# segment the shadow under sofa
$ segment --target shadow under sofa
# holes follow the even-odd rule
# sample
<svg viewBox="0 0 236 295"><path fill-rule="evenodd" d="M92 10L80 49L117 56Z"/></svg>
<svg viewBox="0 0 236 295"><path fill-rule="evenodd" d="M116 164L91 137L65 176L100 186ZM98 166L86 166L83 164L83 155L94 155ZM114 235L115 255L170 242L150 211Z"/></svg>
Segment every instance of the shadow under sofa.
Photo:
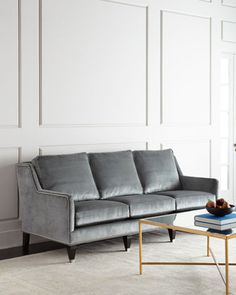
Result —
<svg viewBox="0 0 236 295"><path fill-rule="evenodd" d="M126 251L130 246L130 236L138 233L138 219L150 216L160 216L170 213L194 210L204 207L208 199L217 199L218 181L212 178L202 178L183 175L171 149L158 151L125 151L101 153L82 153L62 155L40 156L27 163L21 163L17 165L17 172L23 235L23 249L27 252L29 245L30 234L37 235L66 245L70 262L74 261L77 245L90 242L117 237L123 237L124 244ZM169 230L171 242L175 237L175 231ZM146 225L143 229L144 231L153 230L153 227Z"/></svg>

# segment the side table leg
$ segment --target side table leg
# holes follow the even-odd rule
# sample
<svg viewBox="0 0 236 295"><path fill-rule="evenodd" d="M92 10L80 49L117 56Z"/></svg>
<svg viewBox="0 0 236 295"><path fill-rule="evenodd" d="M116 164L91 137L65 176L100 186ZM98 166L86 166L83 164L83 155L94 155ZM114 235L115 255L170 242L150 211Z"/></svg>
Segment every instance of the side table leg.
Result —
<svg viewBox="0 0 236 295"><path fill-rule="evenodd" d="M226 295L229 295L229 264L228 249L228 240L226 236L225 243L225 275L226 291Z"/></svg>
<svg viewBox="0 0 236 295"><path fill-rule="evenodd" d="M142 224L140 220L139 222L139 266L140 276L142 273Z"/></svg>
<svg viewBox="0 0 236 295"><path fill-rule="evenodd" d="M207 255L209 258L210 254L210 238L211 237L207 236Z"/></svg>

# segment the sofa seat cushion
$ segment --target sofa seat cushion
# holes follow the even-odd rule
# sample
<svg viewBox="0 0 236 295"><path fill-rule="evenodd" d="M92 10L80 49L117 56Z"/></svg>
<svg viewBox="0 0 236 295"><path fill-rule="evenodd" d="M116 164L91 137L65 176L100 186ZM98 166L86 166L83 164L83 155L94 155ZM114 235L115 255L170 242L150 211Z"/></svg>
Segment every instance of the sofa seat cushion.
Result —
<svg viewBox="0 0 236 295"><path fill-rule="evenodd" d="M87 225L105 222L109 222L129 218L129 206L123 203L104 200L90 200L88 201L81 201L75 202L75 224L77 227Z"/></svg>
<svg viewBox="0 0 236 295"><path fill-rule="evenodd" d="M95 184L91 170L89 164L88 157L86 153L76 153L78 154L57 155L39 156L32 160L32 163L36 171L41 185L43 189L55 191L65 193L72 195L74 200L82 200L97 199L99 198L99 194Z"/></svg>
<svg viewBox="0 0 236 295"><path fill-rule="evenodd" d="M129 206L130 214L131 217L140 217L149 216L162 213L171 212L175 210L175 201L173 198L163 195L132 195L130 196L126 196L114 197L107 200L118 201L116 202L121 202L128 205Z"/></svg>
<svg viewBox="0 0 236 295"><path fill-rule="evenodd" d="M132 151L121 151L119 152L95 153L91 153L89 156L90 160L90 164L95 180L97 186L100 193L102 199L108 198L110 197L123 195L142 194L143 190L139 179L133 159Z"/></svg>
<svg viewBox="0 0 236 295"><path fill-rule="evenodd" d="M153 193L166 190L171 190L180 189L181 187L179 176L173 152L170 148L166 150L154 151L147 150L149 151L133 151L136 166L145 194Z"/></svg>
<svg viewBox="0 0 236 295"><path fill-rule="evenodd" d="M216 199L215 195L214 195L210 193L199 191L181 190L178 190L174 191L169 191L161 192L160 194L169 196L173 197L176 201L176 210L193 209L202 208L200 207L205 207L206 203L207 203L208 199L214 200Z"/></svg>

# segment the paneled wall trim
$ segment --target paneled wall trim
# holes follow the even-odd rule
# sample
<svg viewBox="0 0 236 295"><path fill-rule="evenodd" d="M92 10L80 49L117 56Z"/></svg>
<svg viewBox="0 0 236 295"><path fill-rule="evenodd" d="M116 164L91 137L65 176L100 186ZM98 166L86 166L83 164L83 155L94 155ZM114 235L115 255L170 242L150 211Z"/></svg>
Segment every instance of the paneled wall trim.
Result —
<svg viewBox="0 0 236 295"><path fill-rule="evenodd" d="M212 151L212 144L211 140L200 139L198 140L192 140L184 141L186 140L168 141L161 143L161 149L171 148L174 152L182 171L185 175L194 176L211 177L212 173L211 171ZM190 167L189 162L192 162ZM198 160L201 159L201 161Z"/></svg>
<svg viewBox="0 0 236 295"><path fill-rule="evenodd" d="M236 7L236 0L220 0L222 1L222 5L232 7Z"/></svg>
<svg viewBox="0 0 236 295"><path fill-rule="evenodd" d="M99 152L125 150L146 150L149 143L145 142L131 142L129 143L113 143L81 144L69 145L47 146L43 146L39 148L39 154L42 155L48 155L59 154L72 153L85 152L85 151L89 153L92 152Z"/></svg>
<svg viewBox="0 0 236 295"><path fill-rule="evenodd" d="M40 0L39 17L39 36L40 50L39 54L40 72L40 86L39 103L40 107L39 124L44 127L50 127L107 126L144 126L148 124L147 112L148 98L147 82L148 60L148 8L127 3L104 1L70 0L71 10L67 9L68 5L67 1L52 0L48 1ZM57 97L57 107L55 107L54 97ZM83 75L83 80L79 79Z"/></svg>
<svg viewBox="0 0 236 295"><path fill-rule="evenodd" d="M0 63L1 67L0 74L0 128L16 128L21 127L21 83L20 79L21 65L21 35L20 0L14 0L6 1L0 0L0 32L1 48Z"/></svg>
<svg viewBox="0 0 236 295"><path fill-rule="evenodd" d="M223 41L236 43L236 22L222 21L222 27L221 25L222 31L222 39Z"/></svg>
<svg viewBox="0 0 236 295"><path fill-rule="evenodd" d="M123 150L172 148L185 174L219 177L219 143L218 128L219 114L218 109L219 101L220 51L236 52L236 38L235 34L236 14L236 0L194 0L190 1L178 0L168 1L158 0L0 0L0 203L0 248L16 246L21 245L21 224L15 170L15 164L20 161L28 161L39 155L84 152L97 152Z"/></svg>
<svg viewBox="0 0 236 295"><path fill-rule="evenodd" d="M17 192L16 179L15 168L15 164L21 161L21 147L5 147L0 149L0 189L1 187L0 194L0 221L7 221L14 220L19 218L19 208Z"/></svg>
<svg viewBox="0 0 236 295"><path fill-rule="evenodd" d="M161 112L160 116L161 124L175 126L188 124L193 125L207 125L211 124L211 18L187 14L171 11L161 11L161 102ZM198 56L201 57L196 64L192 62Z"/></svg>

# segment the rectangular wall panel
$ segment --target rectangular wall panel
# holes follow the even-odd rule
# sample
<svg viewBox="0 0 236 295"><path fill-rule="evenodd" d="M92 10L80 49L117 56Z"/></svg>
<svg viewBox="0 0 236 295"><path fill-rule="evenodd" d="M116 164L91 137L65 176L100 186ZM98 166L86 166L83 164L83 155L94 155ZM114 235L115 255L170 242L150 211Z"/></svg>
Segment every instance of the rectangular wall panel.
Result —
<svg viewBox="0 0 236 295"><path fill-rule="evenodd" d="M236 0L222 0L222 5L228 6L231 7L236 7Z"/></svg>
<svg viewBox="0 0 236 295"><path fill-rule="evenodd" d="M211 83L210 79L211 63L211 20L208 18L163 11L162 16L162 70L161 117L161 123L169 125L181 125L185 124L200 125L208 125L211 121L210 107L211 103Z"/></svg>
<svg viewBox="0 0 236 295"><path fill-rule="evenodd" d="M173 150L179 164L184 175L204 177L209 177L211 174L211 142L203 140L195 141L189 141L167 142L162 144L162 149L170 148Z"/></svg>
<svg viewBox="0 0 236 295"><path fill-rule="evenodd" d="M109 152L123 150L146 150L147 143L143 142L135 142L133 143L114 143L92 144L80 144L76 145L54 146L48 146L40 147L39 152L39 154L44 155L64 154L68 153L89 152Z"/></svg>
<svg viewBox="0 0 236 295"><path fill-rule="evenodd" d="M0 68L0 127L9 127L7 126L17 127L19 123L19 104L19 96L18 73L19 69L18 64L18 60L19 56L18 51L19 50L18 43L18 0L0 0Z"/></svg>
<svg viewBox="0 0 236 295"><path fill-rule="evenodd" d="M16 172L15 165L19 160L20 152L18 148L0 148L0 189L1 187L0 194L0 221L2 220L13 219L18 217L18 198L17 193L16 176Z"/></svg>
<svg viewBox="0 0 236 295"><path fill-rule="evenodd" d="M41 73L40 124L45 125L142 125L146 125L146 107L147 101L146 84L147 38L146 34L147 8L105 1L83 0L42 0L41 31Z"/></svg>
<svg viewBox="0 0 236 295"><path fill-rule="evenodd" d="M234 22L222 21L222 39L223 41L236 43L236 22Z"/></svg>

